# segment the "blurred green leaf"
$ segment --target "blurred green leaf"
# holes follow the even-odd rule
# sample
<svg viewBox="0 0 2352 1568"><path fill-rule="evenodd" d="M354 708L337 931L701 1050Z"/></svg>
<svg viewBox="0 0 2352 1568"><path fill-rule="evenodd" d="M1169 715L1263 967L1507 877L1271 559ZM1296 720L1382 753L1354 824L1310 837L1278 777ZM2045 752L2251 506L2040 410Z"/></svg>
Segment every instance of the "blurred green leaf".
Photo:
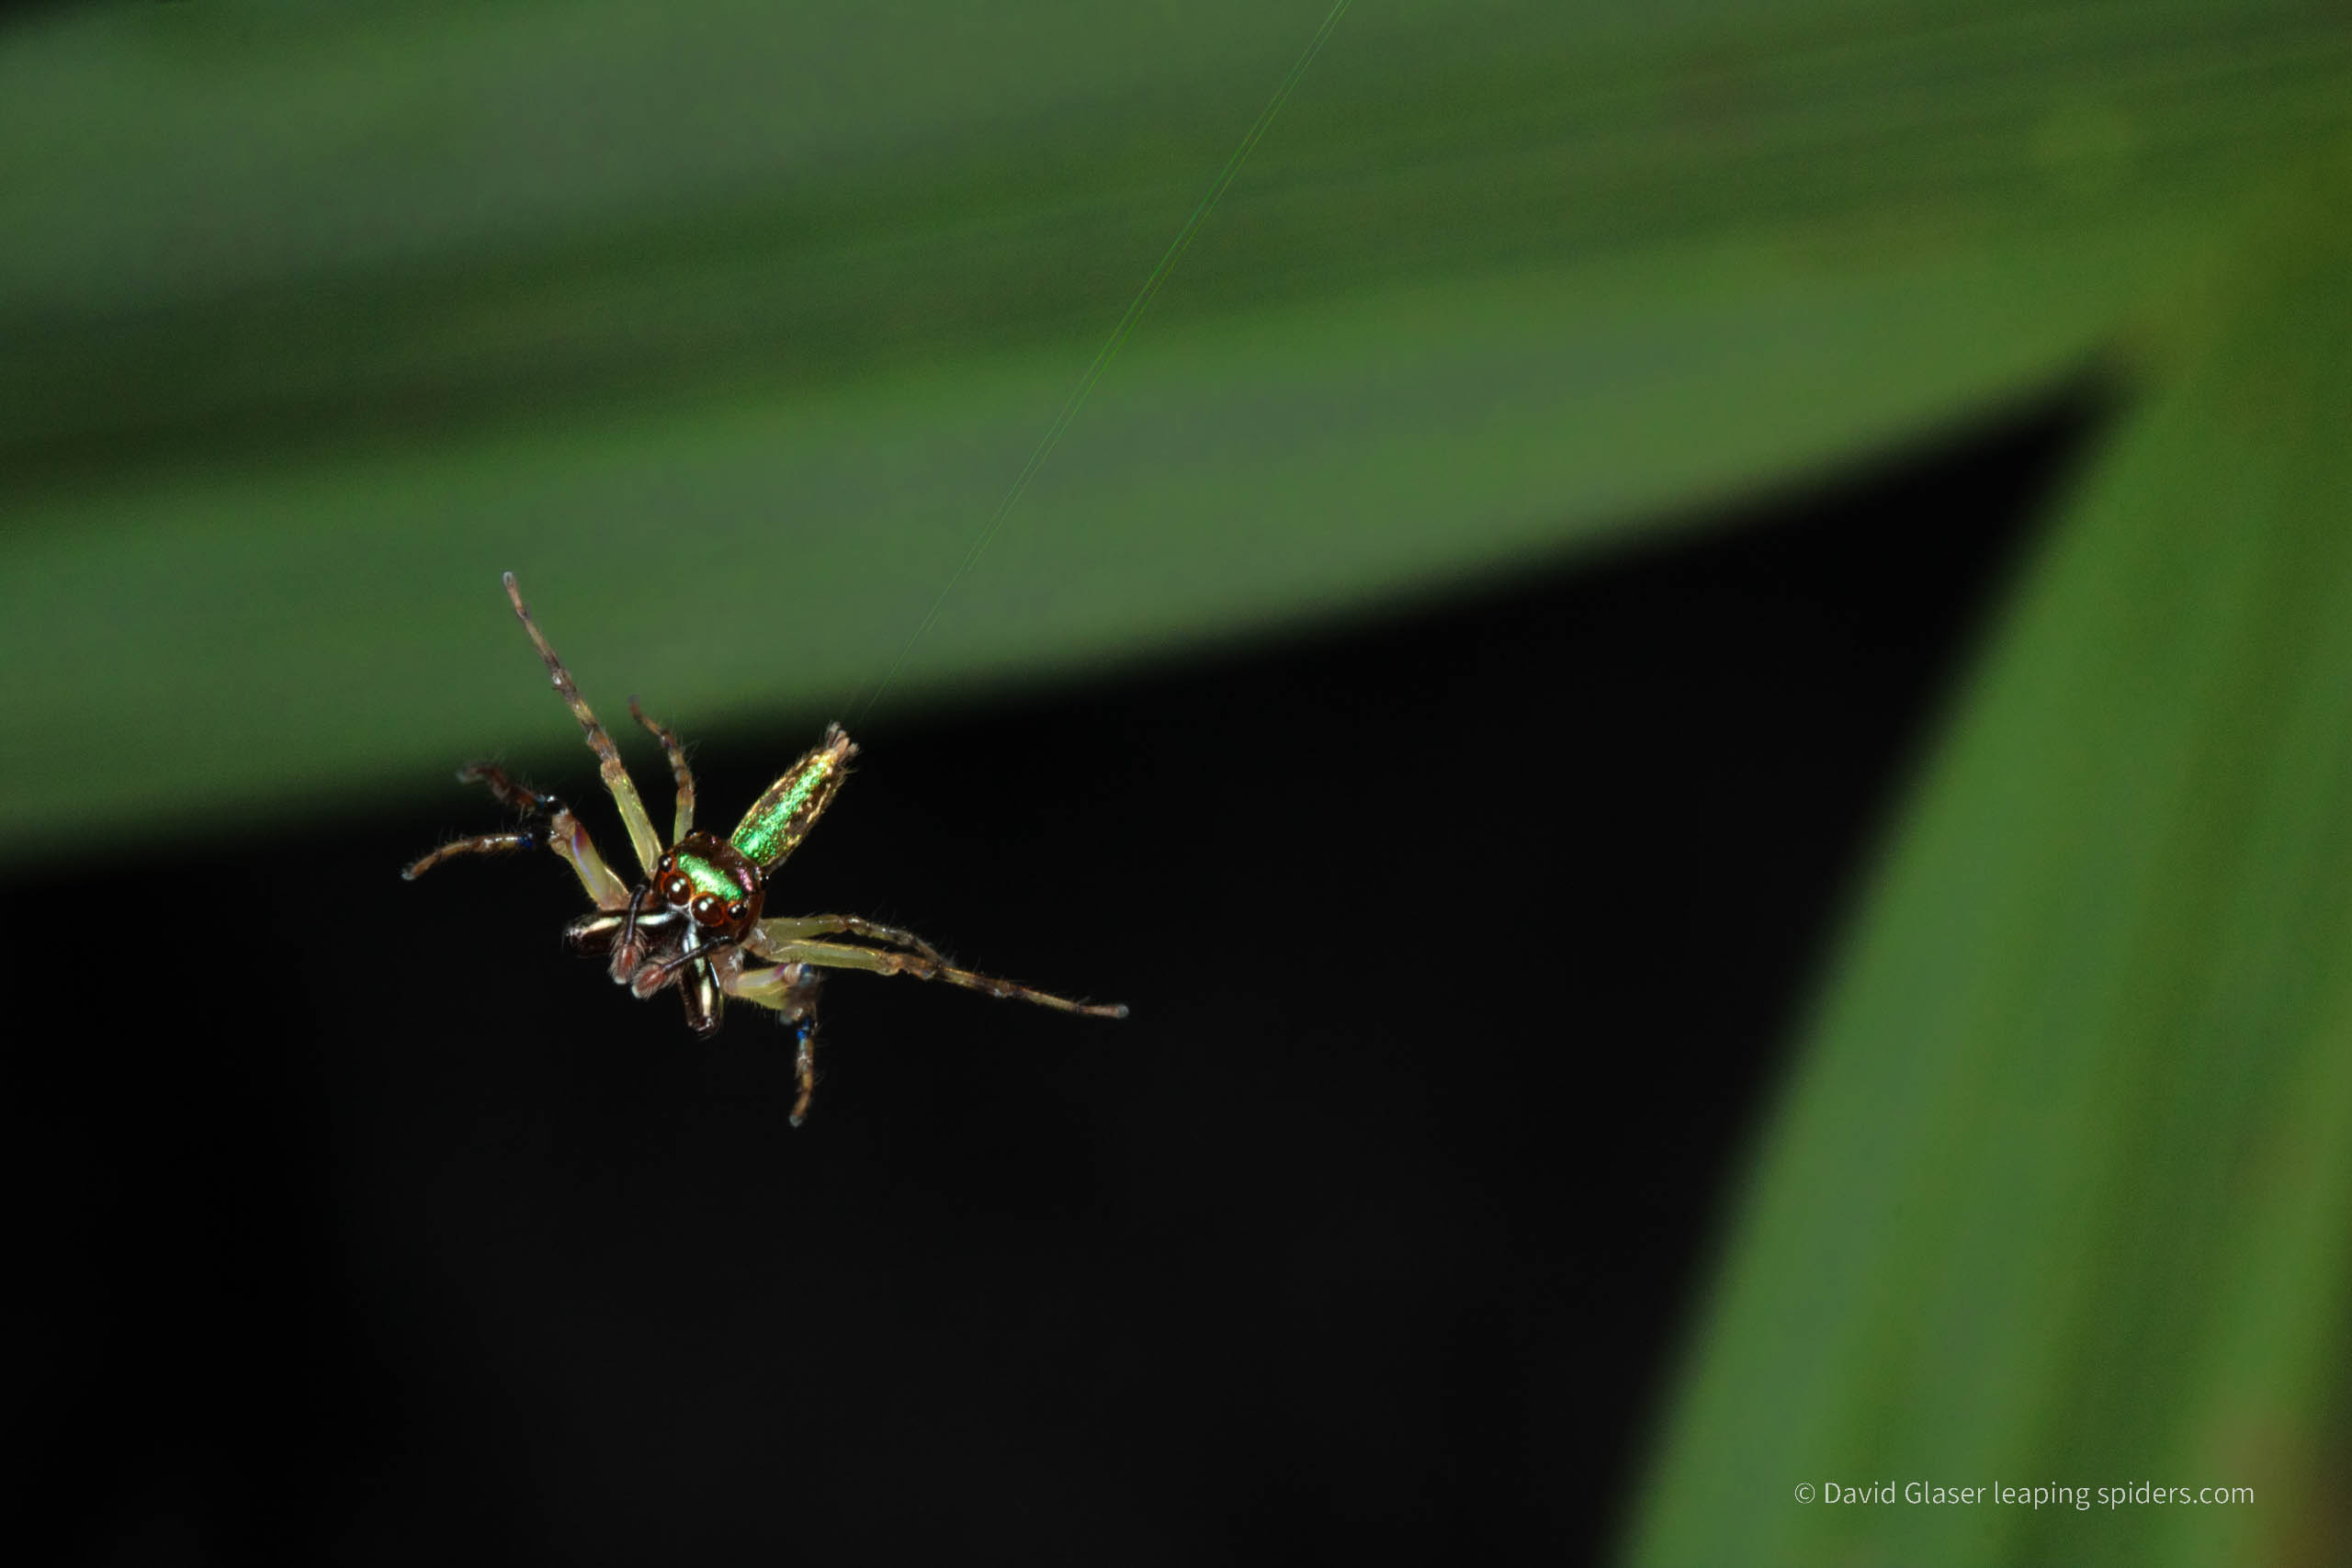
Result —
<svg viewBox="0 0 2352 1568"><path fill-rule="evenodd" d="M1884 872L1765 1145L1631 1551L1639 1564L2307 1563L2346 1560L2346 1359L2352 1342L2352 219L2342 169L2253 230L2245 254L2187 299L2178 373L2131 423L2041 558ZM2091 1486L2092 1508L1905 1505L1911 1483ZM2101 1506L2098 1486L2251 1486L2251 1506ZM1799 1503L1797 1484L1894 1483L1895 1505Z"/></svg>
<svg viewBox="0 0 2352 1568"><path fill-rule="evenodd" d="M205 815L311 808L362 792L427 788L449 760L512 744L559 744L494 586L515 568L592 694L634 686L682 727L759 713L839 711L891 664L1118 312L1322 15L1325 0L1204 0L1161 8L1030 0L983 8L909 3L317 6L209 1L49 13L0 38L0 655L13 705L0 733L0 854L103 818L125 845ZM2243 192L2347 113L2352 45L2332 4L1922 4L1582 7L1398 0L1352 13L1044 475L909 659L892 695L914 701L998 676L1136 656L1443 583L1900 439L2124 347L2142 307L2237 223Z"/></svg>

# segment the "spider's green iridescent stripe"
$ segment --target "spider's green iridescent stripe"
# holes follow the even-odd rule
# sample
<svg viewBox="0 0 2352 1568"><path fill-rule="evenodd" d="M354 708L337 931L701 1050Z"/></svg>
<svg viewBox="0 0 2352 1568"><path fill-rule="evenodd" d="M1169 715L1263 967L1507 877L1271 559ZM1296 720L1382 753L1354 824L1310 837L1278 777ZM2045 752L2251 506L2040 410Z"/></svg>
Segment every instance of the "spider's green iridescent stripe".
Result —
<svg viewBox="0 0 2352 1568"><path fill-rule="evenodd" d="M747 897L751 890L741 885L723 868L702 857L686 853L677 853L673 863L688 878L697 891L729 900Z"/></svg>
<svg viewBox="0 0 2352 1568"><path fill-rule="evenodd" d="M824 744L801 759L755 802L731 834L730 843L764 872L782 861L799 842L830 801L842 778L842 766L855 748L837 727L829 731Z"/></svg>

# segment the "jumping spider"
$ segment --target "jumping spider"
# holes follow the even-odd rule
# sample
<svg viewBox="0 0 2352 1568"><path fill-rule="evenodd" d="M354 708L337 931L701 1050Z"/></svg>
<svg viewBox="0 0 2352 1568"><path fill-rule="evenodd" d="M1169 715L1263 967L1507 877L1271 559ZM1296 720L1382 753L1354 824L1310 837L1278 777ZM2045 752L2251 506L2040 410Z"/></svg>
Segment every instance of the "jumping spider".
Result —
<svg viewBox="0 0 2352 1568"><path fill-rule="evenodd" d="M915 934L848 915L762 918L767 879L805 837L837 792L855 747L838 724L762 795L727 839L692 829L695 784L676 736L630 701L630 713L662 745L675 775L674 841L663 850L617 751L533 618L510 571L502 578L509 599L595 754L646 879L630 888L606 865L582 824L560 800L520 784L493 763L475 763L460 771L461 781L485 783L498 799L526 814L519 829L453 841L411 863L402 873L410 880L451 856L550 848L571 865L597 910L569 924L566 940L577 951L608 955L611 977L640 999L676 985L693 1032L705 1038L718 1031L729 995L774 1010L796 1030L797 1097L789 1120L797 1127L806 1116L815 1085L816 1000L823 969L854 969L937 980L1090 1017L1124 1018L1126 1007L1082 1003L954 966L939 951Z"/></svg>

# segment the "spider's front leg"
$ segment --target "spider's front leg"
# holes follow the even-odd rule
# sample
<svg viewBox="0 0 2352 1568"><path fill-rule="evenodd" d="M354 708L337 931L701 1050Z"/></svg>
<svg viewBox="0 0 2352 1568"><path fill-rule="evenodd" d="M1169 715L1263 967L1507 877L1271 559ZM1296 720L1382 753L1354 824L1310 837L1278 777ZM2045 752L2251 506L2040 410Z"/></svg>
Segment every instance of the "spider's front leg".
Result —
<svg viewBox="0 0 2352 1568"><path fill-rule="evenodd" d="M518 783L494 763L475 763L459 771L461 782L483 782L501 802L524 811L529 818L516 831L482 835L449 843L415 860L402 870L403 879L412 880L445 860L460 854L507 852L548 848L564 859L572 868L592 901L604 911L628 908L631 892L608 867L581 823L560 799Z"/></svg>
<svg viewBox="0 0 2352 1568"><path fill-rule="evenodd" d="M809 964L795 963L770 967L745 965L741 949L730 948L712 963L719 985L727 994L779 1012L781 1021L796 1029L795 1071L797 1092L789 1120L795 1128L804 1123L816 1084L815 1043L818 1023L816 999L823 977Z"/></svg>

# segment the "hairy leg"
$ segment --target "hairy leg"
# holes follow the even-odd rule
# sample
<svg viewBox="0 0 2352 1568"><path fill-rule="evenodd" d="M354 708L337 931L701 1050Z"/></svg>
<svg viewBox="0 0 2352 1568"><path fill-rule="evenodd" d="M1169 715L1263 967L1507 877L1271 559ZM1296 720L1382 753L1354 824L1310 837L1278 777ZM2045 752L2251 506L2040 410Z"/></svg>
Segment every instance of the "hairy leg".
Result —
<svg viewBox="0 0 2352 1568"><path fill-rule="evenodd" d="M944 964L921 954L811 941L772 942L769 956L786 964L808 964L828 968L845 968L941 981L1009 999L1020 999L1067 1012L1106 1018L1125 1018L1128 1010L1122 1004L1087 1004Z"/></svg>
<svg viewBox="0 0 2352 1568"><path fill-rule="evenodd" d="M564 859L572 868L592 901L602 910L625 908L630 901L630 891L608 867L581 823L560 800L517 783L495 764L477 763L459 771L460 781L484 783L500 801L524 810L537 818L513 832L478 836L447 844L408 864L401 874L411 880L443 861L460 854L497 853L548 848Z"/></svg>
<svg viewBox="0 0 2352 1568"><path fill-rule="evenodd" d="M611 739L582 697L570 674L533 619L512 572L506 572L502 579L513 606L549 671L551 682L582 727L588 743L598 758L603 780L617 807L641 869L650 874L662 852L645 808Z"/></svg>
<svg viewBox="0 0 2352 1568"><path fill-rule="evenodd" d="M850 915L820 915L798 917L781 917L761 920L748 943L758 955L774 957L772 950L776 944L831 934L848 934L913 952L943 965L948 962L944 953L914 933Z"/></svg>
<svg viewBox="0 0 2352 1568"><path fill-rule="evenodd" d="M676 734L646 714L633 696L629 700L629 708L633 716L659 740L673 769L675 784L675 799L673 844L684 839L692 831L695 796L695 781Z"/></svg>
<svg viewBox="0 0 2352 1568"><path fill-rule="evenodd" d="M815 1045L817 1028L816 998L822 975L803 963L763 967L742 964L740 953L730 953L714 963L719 984L728 994L779 1012L783 1021L796 1030L795 1066L797 1093L789 1122L796 1127L804 1123L816 1085Z"/></svg>

